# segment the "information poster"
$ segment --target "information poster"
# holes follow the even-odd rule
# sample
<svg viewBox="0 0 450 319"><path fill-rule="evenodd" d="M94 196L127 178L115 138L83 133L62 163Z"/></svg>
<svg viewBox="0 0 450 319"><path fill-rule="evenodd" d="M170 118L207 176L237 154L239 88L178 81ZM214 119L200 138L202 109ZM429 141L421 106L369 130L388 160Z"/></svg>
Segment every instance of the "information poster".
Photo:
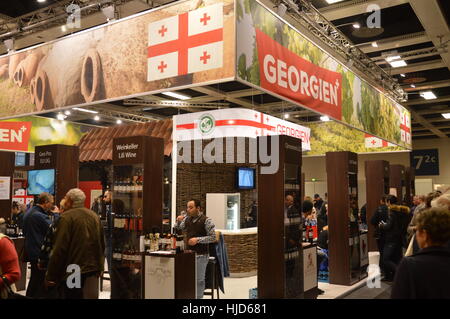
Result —
<svg viewBox="0 0 450 319"><path fill-rule="evenodd" d="M9 200L10 198L10 188L11 178L9 177L0 177L0 200Z"/></svg>

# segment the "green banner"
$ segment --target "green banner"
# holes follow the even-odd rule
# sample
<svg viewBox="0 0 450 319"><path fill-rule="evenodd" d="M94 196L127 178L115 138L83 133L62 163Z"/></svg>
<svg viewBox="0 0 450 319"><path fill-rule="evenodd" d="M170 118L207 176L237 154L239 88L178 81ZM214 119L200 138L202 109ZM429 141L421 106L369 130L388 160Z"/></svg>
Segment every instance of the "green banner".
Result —
<svg viewBox="0 0 450 319"><path fill-rule="evenodd" d="M26 116L28 117L23 117L5 120L0 122L31 122L31 132L28 144L28 152L34 152L36 146L54 144L76 145L84 134L88 132L92 127L59 120L32 116Z"/></svg>
<svg viewBox="0 0 450 319"><path fill-rule="evenodd" d="M357 153L385 152L408 151L408 149L388 142L384 140L365 133L338 122L328 121L330 122L312 123L307 126L311 128L311 137L310 141L311 145L311 151L305 153L305 155L325 155L326 152L343 151L349 151Z"/></svg>
<svg viewBox="0 0 450 319"><path fill-rule="evenodd" d="M409 111L363 80L312 42L266 7L254 0L236 0L237 24L237 76L242 80L262 88L298 105L324 115L328 115L335 120L383 139L410 149L411 145L411 121Z"/></svg>

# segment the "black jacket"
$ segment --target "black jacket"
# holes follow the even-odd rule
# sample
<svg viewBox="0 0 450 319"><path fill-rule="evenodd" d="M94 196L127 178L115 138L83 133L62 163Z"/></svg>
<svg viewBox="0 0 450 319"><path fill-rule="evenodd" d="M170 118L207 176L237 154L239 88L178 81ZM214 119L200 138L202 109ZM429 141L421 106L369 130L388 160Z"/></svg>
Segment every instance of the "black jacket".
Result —
<svg viewBox="0 0 450 319"><path fill-rule="evenodd" d="M430 247L421 250L412 256L403 258L396 272L391 294L391 299L450 299L450 250L442 247Z"/></svg>
<svg viewBox="0 0 450 319"><path fill-rule="evenodd" d="M389 215L387 223L380 227L385 233L385 242L388 243L400 244L401 245L406 246L406 242L407 228L409 224L411 218L410 211L409 207L396 205L389 206Z"/></svg>
<svg viewBox="0 0 450 319"><path fill-rule="evenodd" d="M387 223L388 217L388 209L387 205L380 205L375 212L371 218L370 222L374 227L375 225L374 237L377 239L384 239L385 235L383 230L379 228L378 224L382 221L386 223Z"/></svg>

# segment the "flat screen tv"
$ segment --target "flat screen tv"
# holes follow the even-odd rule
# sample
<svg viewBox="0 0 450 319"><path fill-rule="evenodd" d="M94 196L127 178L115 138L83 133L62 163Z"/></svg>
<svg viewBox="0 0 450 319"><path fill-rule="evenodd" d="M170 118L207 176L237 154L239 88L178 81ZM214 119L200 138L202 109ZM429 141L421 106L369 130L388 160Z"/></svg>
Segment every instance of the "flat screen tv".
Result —
<svg viewBox="0 0 450 319"><path fill-rule="evenodd" d="M239 167L238 166L236 175L237 183L237 188L240 189L254 189L255 187L255 169L253 168L243 167Z"/></svg>
<svg viewBox="0 0 450 319"><path fill-rule="evenodd" d="M43 192L47 192L51 194L55 193L55 169L46 169L44 170L32 170L28 171L28 182L27 195L38 195Z"/></svg>

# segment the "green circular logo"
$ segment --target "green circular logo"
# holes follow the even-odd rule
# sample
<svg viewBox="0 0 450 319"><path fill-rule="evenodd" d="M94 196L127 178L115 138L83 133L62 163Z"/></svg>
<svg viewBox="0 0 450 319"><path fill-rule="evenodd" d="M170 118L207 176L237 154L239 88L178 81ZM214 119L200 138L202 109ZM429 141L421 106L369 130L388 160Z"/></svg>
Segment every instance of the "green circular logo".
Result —
<svg viewBox="0 0 450 319"><path fill-rule="evenodd" d="M200 118L199 127L199 128L202 134L208 134L212 132L215 126L215 120L213 116L208 114L205 115L204 115Z"/></svg>

